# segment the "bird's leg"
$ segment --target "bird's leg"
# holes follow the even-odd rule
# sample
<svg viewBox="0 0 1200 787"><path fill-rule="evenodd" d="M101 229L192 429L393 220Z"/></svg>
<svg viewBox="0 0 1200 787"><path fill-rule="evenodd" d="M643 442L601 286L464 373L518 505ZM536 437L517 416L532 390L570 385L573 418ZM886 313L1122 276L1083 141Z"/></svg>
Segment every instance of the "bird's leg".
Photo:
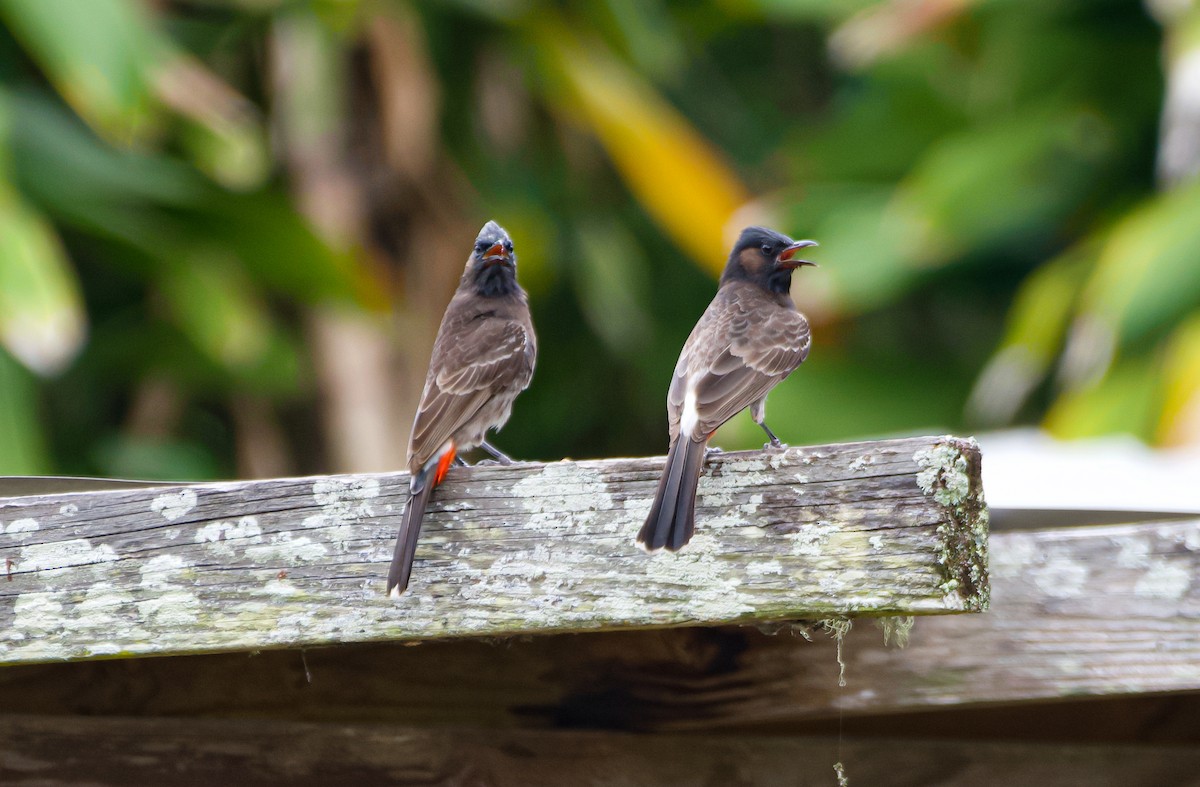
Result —
<svg viewBox="0 0 1200 787"><path fill-rule="evenodd" d="M764 444L764 449L770 448L779 449L786 447L765 423L765 396L752 404L750 409L753 420L764 430L769 439L769 443Z"/></svg>
<svg viewBox="0 0 1200 787"><path fill-rule="evenodd" d="M453 461L455 466L464 467L470 467L469 463L459 455L456 455Z"/></svg>
<svg viewBox="0 0 1200 787"><path fill-rule="evenodd" d="M495 447L490 444L486 441L482 441L479 446L490 454L500 465L508 465L513 464L514 460Z"/></svg>
<svg viewBox="0 0 1200 787"><path fill-rule="evenodd" d="M764 449L769 448L779 449L786 447L766 424L764 420L763 422L759 422L760 427L764 430L769 439L768 443L764 445Z"/></svg>

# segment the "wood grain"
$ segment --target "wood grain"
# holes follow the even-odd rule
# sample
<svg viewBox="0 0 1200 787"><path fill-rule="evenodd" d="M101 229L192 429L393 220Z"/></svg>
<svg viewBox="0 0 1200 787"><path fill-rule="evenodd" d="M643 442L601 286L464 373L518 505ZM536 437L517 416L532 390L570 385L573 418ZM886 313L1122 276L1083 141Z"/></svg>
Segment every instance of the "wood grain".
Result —
<svg viewBox="0 0 1200 787"><path fill-rule="evenodd" d="M0 695L8 711L128 715L246 716L506 727L553 726L655 730L776 729L835 716L908 713L949 708L1200 691L1200 520L993 534L991 541L994 601L987 614L932 617L917 620L906 649L884 646L879 628L870 620L858 621L843 643L847 687L837 687L836 643L821 630L808 630L812 643L783 626L770 636L751 627L697 628L428 643L413 647L384 644L267 653L0 668Z"/></svg>
<svg viewBox="0 0 1200 787"><path fill-rule="evenodd" d="M382 580L407 491L407 474L323 477L11 498L0 502L0 663L250 650L352 642L750 622L857 615L949 613L982 609L987 604L986 516L979 479L979 454L974 441L943 437L715 455L700 484L697 537L680 553L645 554L633 538L650 502L662 459L615 460L457 469L438 493L425 524L412 589L398 600L385 597Z"/></svg>
<svg viewBox="0 0 1200 787"><path fill-rule="evenodd" d="M360 784L521 786L610 785L661 787L704 785L835 785L833 765L840 759L851 784L925 787L930 784L981 787L1024 784L1128 787L1200 784L1200 751L1185 748L916 741L748 737L637 736L617 733L542 731L427 730L388 726L311 724L291 722L0 717L0 783L17 787L218 784L315 786Z"/></svg>

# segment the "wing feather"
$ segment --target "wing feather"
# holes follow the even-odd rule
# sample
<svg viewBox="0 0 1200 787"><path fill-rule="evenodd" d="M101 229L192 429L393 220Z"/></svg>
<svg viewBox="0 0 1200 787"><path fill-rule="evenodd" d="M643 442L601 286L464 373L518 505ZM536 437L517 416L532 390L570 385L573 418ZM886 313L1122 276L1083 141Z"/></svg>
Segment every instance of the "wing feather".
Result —
<svg viewBox="0 0 1200 787"><path fill-rule="evenodd" d="M770 389L797 368L807 356L811 341L810 329L805 317L794 309L785 307L756 292L742 288L732 288L727 292L718 294L693 331L681 354L668 396L668 414L673 439L678 433L681 414L687 390L694 389L698 420L693 438L703 438L742 410L766 396Z"/></svg>
<svg viewBox="0 0 1200 787"><path fill-rule="evenodd" d="M517 320L485 319L443 322L436 342L425 386L414 422L409 448L409 466L415 471L431 459L445 442L476 415L498 391L514 386L525 388L532 374L535 349L527 329Z"/></svg>

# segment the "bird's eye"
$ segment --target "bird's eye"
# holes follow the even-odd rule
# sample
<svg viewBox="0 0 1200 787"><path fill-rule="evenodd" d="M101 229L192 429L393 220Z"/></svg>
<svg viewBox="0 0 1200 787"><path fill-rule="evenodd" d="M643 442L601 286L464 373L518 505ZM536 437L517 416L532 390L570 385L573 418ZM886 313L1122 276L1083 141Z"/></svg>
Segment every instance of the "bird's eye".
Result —
<svg viewBox="0 0 1200 787"><path fill-rule="evenodd" d="M772 252L772 246L769 244L763 244L760 248L761 252L765 255L770 256Z"/></svg>
<svg viewBox="0 0 1200 787"><path fill-rule="evenodd" d="M512 252L513 248L513 245L511 241L507 241L504 243L504 247L507 252Z"/></svg>
<svg viewBox="0 0 1200 787"><path fill-rule="evenodd" d="M486 243L480 242L475 245L475 249L476 253L482 254L488 247Z"/></svg>

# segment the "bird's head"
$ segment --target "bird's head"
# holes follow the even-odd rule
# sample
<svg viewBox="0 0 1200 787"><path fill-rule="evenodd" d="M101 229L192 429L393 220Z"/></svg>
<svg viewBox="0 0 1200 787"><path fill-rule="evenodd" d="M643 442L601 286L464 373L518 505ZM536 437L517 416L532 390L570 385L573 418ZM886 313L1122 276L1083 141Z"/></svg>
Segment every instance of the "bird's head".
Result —
<svg viewBox="0 0 1200 787"><path fill-rule="evenodd" d="M488 221L478 234L464 274L464 280L469 281L481 295L494 296L514 292L517 288L515 276L516 260L513 243L507 232L494 221Z"/></svg>
<svg viewBox="0 0 1200 787"><path fill-rule="evenodd" d="M734 246L721 279L722 283L735 279L748 280L773 292L786 294L790 288L792 272L800 266L816 266L813 262L797 258L796 255L801 249L818 246L817 241L807 240L794 241L789 237L764 227L753 226L743 230Z"/></svg>

